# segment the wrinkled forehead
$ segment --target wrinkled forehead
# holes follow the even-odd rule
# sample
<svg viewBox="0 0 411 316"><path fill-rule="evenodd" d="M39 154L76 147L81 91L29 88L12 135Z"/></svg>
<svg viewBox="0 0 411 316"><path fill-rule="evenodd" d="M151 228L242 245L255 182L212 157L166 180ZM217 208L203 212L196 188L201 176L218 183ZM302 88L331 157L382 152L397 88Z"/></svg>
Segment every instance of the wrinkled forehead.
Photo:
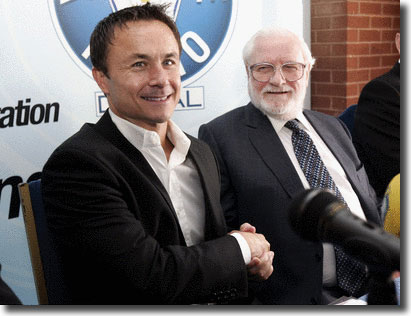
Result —
<svg viewBox="0 0 411 316"><path fill-rule="evenodd" d="M305 63L305 60L302 47L300 42L297 37L281 36L265 36L256 38L254 47L253 52L250 57L250 64L253 64L263 62L268 62L274 64L279 64L291 61Z"/></svg>

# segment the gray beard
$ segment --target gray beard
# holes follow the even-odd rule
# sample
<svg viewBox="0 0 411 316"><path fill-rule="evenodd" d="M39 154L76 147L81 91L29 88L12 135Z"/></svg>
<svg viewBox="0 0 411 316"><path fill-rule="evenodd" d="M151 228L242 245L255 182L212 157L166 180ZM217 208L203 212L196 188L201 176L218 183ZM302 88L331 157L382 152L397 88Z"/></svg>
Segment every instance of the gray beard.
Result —
<svg viewBox="0 0 411 316"><path fill-rule="evenodd" d="M300 100L296 100L296 103L290 102L287 104L274 107L255 95L254 90L248 84L248 90L251 101L254 105L257 108L263 113L268 116L272 117L276 119L287 121L295 119L298 114L303 110L303 102L305 95L305 93Z"/></svg>

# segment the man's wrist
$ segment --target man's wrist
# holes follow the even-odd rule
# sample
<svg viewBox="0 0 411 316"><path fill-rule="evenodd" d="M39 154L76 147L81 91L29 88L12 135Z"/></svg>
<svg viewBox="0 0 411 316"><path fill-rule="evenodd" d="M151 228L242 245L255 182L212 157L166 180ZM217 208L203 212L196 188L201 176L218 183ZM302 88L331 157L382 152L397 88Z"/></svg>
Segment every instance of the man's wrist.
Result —
<svg viewBox="0 0 411 316"><path fill-rule="evenodd" d="M236 239L240 247L243 257L245 264L247 265L250 263L251 259L251 251L249 246L247 242L243 236L239 233L233 233L229 235L233 236Z"/></svg>

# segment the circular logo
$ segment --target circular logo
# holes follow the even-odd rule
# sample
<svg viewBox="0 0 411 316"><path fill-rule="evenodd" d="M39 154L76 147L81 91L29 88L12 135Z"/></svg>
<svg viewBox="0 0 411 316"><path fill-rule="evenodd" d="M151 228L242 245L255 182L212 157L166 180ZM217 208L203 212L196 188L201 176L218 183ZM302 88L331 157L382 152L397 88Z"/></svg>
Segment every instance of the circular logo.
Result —
<svg viewBox="0 0 411 316"><path fill-rule="evenodd" d="M222 54L230 39L235 23L237 8L237 0L173 0L167 13L175 20L180 33L183 50L181 58L181 74L182 84L186 86L203 76L216 62ZM49 0L49 7L54 26L59 38L69 55L80 68L92 78L91 71L92 66L89 53L89 42L90 36L98 22L111 13L132 5L142 4L148 1L124 0ZM170 3L170 1L151 0L150 3Z"/></svg>

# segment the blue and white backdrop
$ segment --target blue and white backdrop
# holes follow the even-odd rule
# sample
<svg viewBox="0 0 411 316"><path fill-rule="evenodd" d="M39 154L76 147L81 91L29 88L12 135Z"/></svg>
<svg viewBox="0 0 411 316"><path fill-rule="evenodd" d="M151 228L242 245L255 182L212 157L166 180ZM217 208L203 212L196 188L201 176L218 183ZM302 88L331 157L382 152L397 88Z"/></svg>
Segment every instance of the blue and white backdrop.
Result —
<svg viewBox="0 0 411 316"><path fill-rule="evenodd" d="M84 123L97 121L107 107L106 99L92 78L88 44L90 35L97 22L108 14L121 8L147 1L123 0L0 0L0 7L0 252L1 276L15 292L24 304L38 304L17 188L19 183L37 178L45 162L53 150L63 141L79 129ZM276 24L287 27L302 35L309 41L310 27L309 0L178 0L173 2L169 12L175 19L182 37L183 50L181 71L183 90L173 120L187 132L195 136L200 125L225 112L248 102L246 75L241 58L242 47L251 35L263 26Z"/></svg>

